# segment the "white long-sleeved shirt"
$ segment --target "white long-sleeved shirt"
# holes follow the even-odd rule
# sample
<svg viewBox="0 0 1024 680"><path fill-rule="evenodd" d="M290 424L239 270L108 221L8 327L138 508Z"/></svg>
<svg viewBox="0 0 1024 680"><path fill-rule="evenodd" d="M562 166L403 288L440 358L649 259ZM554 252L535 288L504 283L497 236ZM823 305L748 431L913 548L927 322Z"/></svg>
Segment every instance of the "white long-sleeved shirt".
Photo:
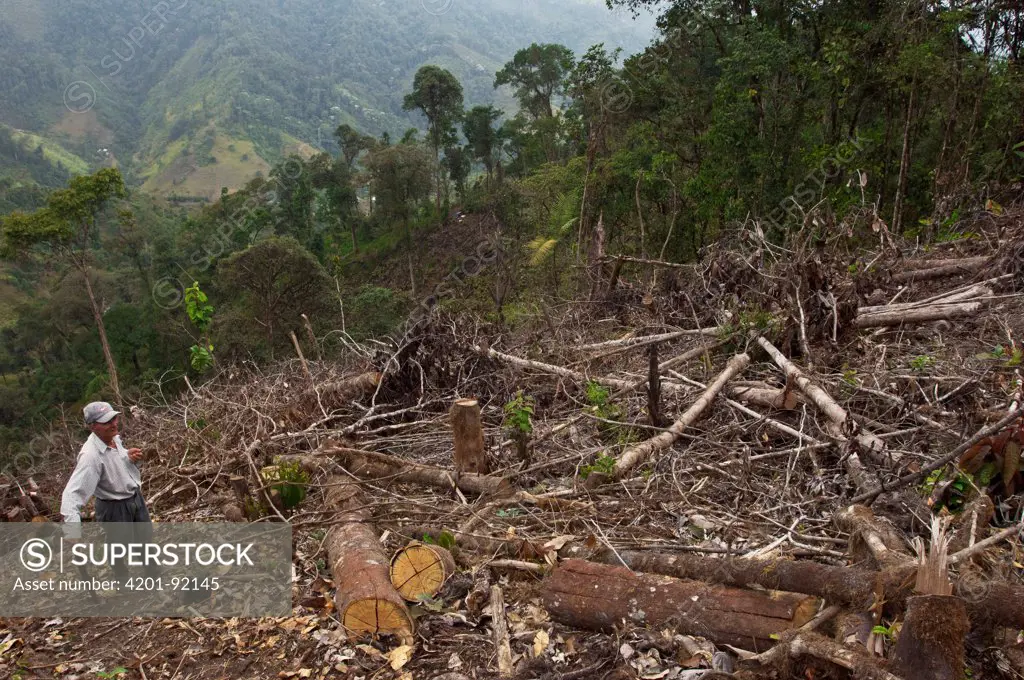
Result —
<svg viewBox="0 0 1024 680"><path fill-rule="evenodd" d="M65 534L71 537L80 537L81 509L93 495L102 500L123 500L133 497L142 485L139 467L129 459L127 450L123 445L119 435L113 439L114 446L109 447L95 434L91 434L79 453L76 466L62 494L61 511L64 520Z"/></svg>

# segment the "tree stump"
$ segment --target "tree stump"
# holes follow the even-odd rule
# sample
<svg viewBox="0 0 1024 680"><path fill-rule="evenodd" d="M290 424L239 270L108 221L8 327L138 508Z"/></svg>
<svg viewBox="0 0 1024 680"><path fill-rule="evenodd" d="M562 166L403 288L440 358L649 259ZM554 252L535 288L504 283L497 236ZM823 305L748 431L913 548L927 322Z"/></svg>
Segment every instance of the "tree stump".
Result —
<svg viewBox="0 0 1024 680"><path fill-rule="evenodd" d="M423 599L435 597L447 581L456 571L455 562L450 552L441 546L431 545L413 541L396 553L391 562L390 571L390 579L395 588L407 601L417 602Z"/></svg>
<svg viewBox="0 0 1024 680"><path fill-rule="evenodd" d="M487 463L480 408L477 399L462 399L456 401L451 408L451 418L454 440L454 461L457 474L470 473L489 474L489 467Z"/></svg>
<svg viewBox="0 0 1024 680"><path fill-rule="evenodd" d="M330 509L341 514L329 531L325 541L332 575L337 586L335 601L342 625L353 635L368 634L372 635L393 634L407 641L412 639L414 624L402 597L393 587L388 572L388 561L371 522L371 518L356 484L346 477L333 477L327 501Z"/></svg>
<svg viewBox="0 0 1024 680"><path fill-rule="evenodd" d="M965 602L958 597L938 595L924 595L909 598L906 617L896 642L891 665L892 670L906 680L961 680L964 676L964 641L970 627Z"/></svg>

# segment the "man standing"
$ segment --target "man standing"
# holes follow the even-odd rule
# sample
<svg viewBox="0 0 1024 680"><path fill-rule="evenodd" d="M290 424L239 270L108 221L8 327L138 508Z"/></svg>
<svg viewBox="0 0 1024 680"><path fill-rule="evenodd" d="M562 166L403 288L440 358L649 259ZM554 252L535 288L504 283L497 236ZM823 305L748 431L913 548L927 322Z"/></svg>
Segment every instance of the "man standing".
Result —
<svg viewBox="0 0 1024 680"><path fill-rule="evenodd" d="M148 542L152 536L152 528L147 506L141 492L141 475L138 465L143 455L142 450L137 448L125 449L119 435L119 414L108 402L92 402L84 408L85 423L92 433L84 444L78 456L77 464L63 492L61 506L65 535L69 538L81 538L81 509L94 494L96 522L119 523L107 527L108 540L119 542ZM115 565L115 573L122 578L128 575L123 562Z"/></svg>

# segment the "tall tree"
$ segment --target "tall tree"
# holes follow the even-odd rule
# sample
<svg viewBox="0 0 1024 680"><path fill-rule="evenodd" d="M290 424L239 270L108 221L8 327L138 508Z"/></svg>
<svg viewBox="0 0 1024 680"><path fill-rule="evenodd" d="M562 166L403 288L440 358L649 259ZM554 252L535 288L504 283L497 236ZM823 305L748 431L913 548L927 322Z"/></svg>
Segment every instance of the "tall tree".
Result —
<svg viewBox="0 0 1024 680"><path fill-rule="evenodd" d="M427 117L430 141L434 151L435 163L436 198L436 210L440 214L442 185L440 150L455 139L455 125L463 113L463 89L461 84L453 74L443 68L433 65L427 65L420 68L414 78L413 91L406 96L403 105L406 110L418 109Z"/></svg>
<svg viewBox="0 0 1024 680"><path fill-rule="evenodd" d="M428 150L418 144L400 144L373 149L367 158L366 164L371 177L372 191L377 198L378 207L384 215L403 224L405 231L411 290L415 295L416 287L412 261L412 249L411 220L416 203L429 196L431 182L431 161Z"/></svg>
<svg viewBox="0 0 1024 680"><path fill-rule="evenodd" d="M341 150L341 154L349 170L353 170L360 154L373 146L375 138L362 134L347 124L342 124L336 130L334 134L337 139Z"/></svg>
<svg viewBox="0 0 1024 680"><path fill-rule="evenodd" d="M72 178L67 189L54 191L48 198L46 206L31 213L16 212L6 216L0 224L3 240L2 252L11 254L38 246L57 252L71 264L82 276L107 365L110 383L117 405L123 406L117 370L108 339L101 308L96 298L91 279L92 251L99 239L99 219L105 208L112 200L125 197L126 191L122 176L116 168L105 168L94 174Z"/></svg>
<svg viewBox="0 0 1024 680"><path fill-rule="evenodd" d="M330 213L339 226L349 226L354 253L359 251L356 229L355 209L358 203L356 192L353 187L351 166L346 158L333 158L325 152L311 159L310 165L313 187L324 192Z"/></svg>
<svg viewBox="0 0 1024 680"><path fill-rule="evenodd" d="M496 75L494 83L495 88L506 85L511 86L521 107L535 119L554 117L554 97L564 94L566 77L572 71L574 63L573 52L567 47L557 44L541 44L533 43L527 48L519 50L514 56Z"/></svg>
<svg viewBox="0 0 1024 680"><path fill-rule="evenodd" d="M500 145L499 131L494 125L498 119L502 116L503 112L492 106L482 106L478 105L466 112L463 121L463 133L467 141L471 157L484 165L490 183L493 178L493 171Z"/></svg>
<svg viewBox="0 0 1024 680"><path fill-rule="evenodd" d="M288 330L300 326L302 313L313 314L323 308L324 300L329 299L329 277L314 256L291 237L272 237L231 255L218 264L218 283L232 302L227 317L246 323L254 323L261 329L271 358L276 344L283 344ZM237 334L239 329L229 322L221 325L221 334Z"/></svg>

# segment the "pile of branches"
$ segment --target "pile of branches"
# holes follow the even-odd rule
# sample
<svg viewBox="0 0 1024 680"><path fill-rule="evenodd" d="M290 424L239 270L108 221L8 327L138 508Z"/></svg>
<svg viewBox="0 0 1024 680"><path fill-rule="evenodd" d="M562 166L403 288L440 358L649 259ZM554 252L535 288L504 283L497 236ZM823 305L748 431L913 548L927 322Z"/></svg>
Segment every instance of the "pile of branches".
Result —
<svg viewBox="0 0 1024 680"><path fill-rule="evenodd" d="M844 238L803 236L779 248L752 231L688 269L674 265L655 287L653 271L671 263L626 261L589 302L567 301L509 333L458 315L439 315L394 342L356 345L344 365L298 359L271 372L238 367L166 404L148 404L129 422L129 431L158 451L146 471L151 509L160 520L289 521L296 532L296 567L303 595L296 615L308 614L342 636L309 649L301 662L312 669L367 669L375 663L356 643L367 634L411 648L377 677L413 672L532 677L803 677L958 678L966 668L1024 674L1021 548L1021 451L1024 440L1020 361L1024 324L1019 258L1021 220L1008 215L988 232L921 252L898 250L882 237L872 253ZM407 602L387 565L423 543L434 546L443 587ZM289 507L264 468L295 463L308 473L306 500ZM378 618L357 614L369 599Z"/></svg>

